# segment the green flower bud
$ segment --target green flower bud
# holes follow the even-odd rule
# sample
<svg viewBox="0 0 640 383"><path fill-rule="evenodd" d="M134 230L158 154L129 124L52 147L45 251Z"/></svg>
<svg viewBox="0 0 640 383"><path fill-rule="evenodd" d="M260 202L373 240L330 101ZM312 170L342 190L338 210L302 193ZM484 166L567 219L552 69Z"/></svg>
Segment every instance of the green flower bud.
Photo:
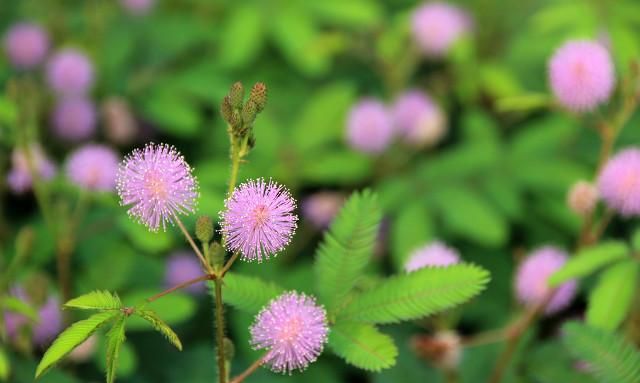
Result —
<svg viewBox="0 0 640 383"><path fill-rule="evenodd" d="M243 85L239 82L235 82L231 87L229 93L230 103L232 107L236 109L241 109L244 98L244 90Z"/></svg>
<svg viewBox="0 0 640 383"><path fill-rule="evenodd" d="M266 105L267 99L267 88L265 84L261 82L257 82L252 88L250 94L249 100L253 101L256 105L258 113L262 111Z"/></svg>
<svg viewBox="0 0 640 383"><path fill-rule="evenodd" d="M233 360L235 353L235 348L234 344L229 338L225 337L223 340L224 344L224 357L226 361L230 361Z"/></svg>
<svg viewBox="0 0 640 383"><path fill-rule="evenodd" d="M214 241L210 245L209 249L209 253L212 265L215 269L223 267L225 261L225 257L226 253L224 248L219 243Z"/></svg>
<svg viewBox="0 0 640 383"><path fill-rule="evenodd" d="M234 110L231 104L231 101L229 96L225 96L221 104L221 113L224 120L231 124L231 123L233 116Z"/></svg>
<svg viewBox="0 0 640 383"><path fill-rule="evenodd" d="M213 237L214 232L213 223L210 217L206 216L200 216L196 222L195 229L196 237L203 243L208 244Z"/></svg>
<svg viewBox="0 0 640 383"><path fill-rule="evenodd" d="M249 99L244 105L242 109L242 120L245 125L250 125L254 122L258 112L258 108L256 104L253 100Z"/></svg>

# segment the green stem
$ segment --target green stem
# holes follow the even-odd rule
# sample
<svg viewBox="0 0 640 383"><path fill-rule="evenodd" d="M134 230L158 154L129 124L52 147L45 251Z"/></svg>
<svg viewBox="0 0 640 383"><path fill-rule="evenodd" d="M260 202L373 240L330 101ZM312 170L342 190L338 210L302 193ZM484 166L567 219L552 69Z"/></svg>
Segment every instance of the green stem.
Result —
<svg viewBox="0 0 640 383"><path fill-rule="evenodd" d="M200 260L204 268L208 274L214 274L213 270L198 247L189 233L186 229L184 225L177 215L174 215L175 221L178 226L184 235L190 245Z"/></svg>
<svg viewBox="0 0 640 383"><path fill-rule="evenodd" d="M214 280L215 290L215 321L216 331L217 353L217 358L219 378L219 383L226 383L227 381L224 346L224 321L222 297L222 282L219 278Z"/></svg>

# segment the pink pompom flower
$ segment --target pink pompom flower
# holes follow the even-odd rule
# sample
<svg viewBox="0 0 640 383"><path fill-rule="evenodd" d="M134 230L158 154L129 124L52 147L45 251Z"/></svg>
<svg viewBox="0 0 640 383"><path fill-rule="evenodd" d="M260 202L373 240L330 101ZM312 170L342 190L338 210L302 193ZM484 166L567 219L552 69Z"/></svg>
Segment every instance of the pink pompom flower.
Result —
<svg viewBox="0 0 640 383"><path fill-rule="evenodd" d="M329 331L325 309L316 303L315 299L294 291L284 293L272 301L259 313L250 329L252 346L256 349L264 349L268 351L264 361L274 372L291 373L294 369L303 370L320 355L328 338Z"/></svg>
<svg viewBox="0 0 640 383"><path fill-rule="evenodd" d="M193 279L203 276L204 272L202 269L202 265L194 255L188 252L179 251L173 254L167 261L165 275L165 287L170 288ZM186 287L183 290L193 294L200 294L206 292L206 286L205 282L200 282Z"/></svg>
<svg viewBox="0 0 640 383"><path fill-rule="evenodd" d="M302 212L305 218L315 226L316 228L321 229L328 227L331 222L345 202L345 196L338 192L322 191L309 196L302 202Z"/></svg>
<svg viewBox="0 0 640 383"><path fill-rule="evenodd" d="M30 166L32 166L35 173L43 180L48 180L54 177L56 173L56 166L43 151L39 144L31 145L29 152L31 157L30 160L24 150L18 148L14 149L11 159L12 161L12 167L7 176L7 182L10 188L14 193L19 194L23 193L31 189L33 182Z"/></svg>
<svg viewBox="0 0 640 383"><path fill-rule="evenodd" d="M153 6L155 2L154 0L120 0L122 7L126 10L132 15L137 16L141 16L146 14L150 11Z"/></svg>
<svg viewBox="0 0 640 383"><path fill-rule="evenodd" d="M467 13L455 6L444 2L430 2L421 6L413 13L411 23L412 33L415 40L420 48L427 56L440 57L444 55L449 51L453 44L466 34L470 32L472 24L471 20Z"/></svg>
<svg viewBox="0 0 640 383"><path fill-rule="evenodd" d="M230 197L225 202L225 209L221 214L221 220L222 232L226 240L227 249L231 251L239 251L244 260L260 262L281 251L291 240L297 226L297 217L294 213L296 203L286 188L272 181L266 182L262 179L249 181L237 187Z"/></svg>
<svg viewBox="0 0 640 383"><path fill-rule="evenodd" d="M392 109L392 113L397 130L407 144L415 147L430 146L439 142L446 132L446 117L440 108L429 96L422 92L417 90L410 90L401 95L395 102Z"/></svg>
<svg viewBox="0 0 640 383"><path fill-rule="evenodd" d="M91 101L81 98L70 98L62 100L56 107L53 116L53 123L54 133L60 138L68 141L75 142L87 139L93 136L96 130L96 112L95 107Z"/></svg>
<svg viewBox="0 0 640 383"><path fill-rule="evenodd" d="M103 145L93 144L89 144L78 149L71 154L66 167L67 175L72 182L85 189L99 191L111 191L115 189L117 170L118 172L119 156L110 148Z"/></svg>
<svg viewBox="0 0 640 383"><path fill-rule="evenodd" d="M609 207L625 217L640 216L640 148L635 147L623 150L608 160L601 173L598 180L598 187L601 197Z"/></svg>
<svg viewBox="0 0 640 383"><path fill-rule="evenodd" d="M72 49L65 49L55 54L50 60L47 65L47 79L50 87L57 93L64 96L81 96L87 94L93 84L93 80L94 72L92 64L88 57L79 51Z"/></svg>
<svg viewBox="0 0 640 383"><path fill-rule="evenodd" d="M385 106L378 100L368 98L362 100L353 106L348 116L347 125L347 139L351 147L362 152L375 154L383 152L391 143L394 136L394 130L392 120L390 114Z"/></svg>
<svg viewBox="0 0 640 383"><path fill-rule="evenodd" d="M157 231L161 226L164 231L167 224L174 221L178 215L194 213L198 195L198 186L196 178L192 174L192 170L183 157L174 147L164 144L149 143L142 149L136 149L124 159L118 170L116 180L116 187L121 200L121 205L130 207L128 211L129 215L146 226L152 231Z"/></svg>
<svg viewBox="0 0 640 383"><path fill-rule="evenodd" d="M33 344L39 347L43 347L50 343L62 330L63 326L61 308L60 303L57 297L50 295L46 300L43 305L37 308L37 317L35 322L31 322L28 318L20 314L13 312L4 312L5 327L8 337L13 340L17 339L22 328L26 326L30 326L32 335L31 339ZM17 298L28 304L32 301L23 287L17 286L12 289L12 294Z"/></svg>
<svg viewBox="0 0 640 383"><path fill-rule="evenodd" d="M565 43L554 53L549 62L549 80L552 91L557 100L567 109L577 112L589 111L608 100L614 88L615 82L614 66L608 50L596 42L584 40L573 40Z"/></svg>
<svg viewBox="0 0 640 383"><path fill-rule="evenodd" d="M417 249L411 254L405 265L405 271L410 272L421 269L425 267L442 267L460 263L460 256L456 250L439 241L435 241L427 245Z"/></svg>
<svg viewBox="0 0 640 383"><path fill-rule="evenodd" d="M4 48L7 55L12 64L17 68L22 69L30 69L40 64L44 60L49 48L49 41L47 33L38 25L30 23L17 23L10 28L4 38Z"/></svg>
<svg viewBox="0 0 640 383"><path fill-rule="evenodd" d="M548 284L549 277L562 267L565 263L567 259L567 254L561 250L551 246L545 246L533 251L520 265L517 271L515 283L515 289L519 301L528 306L532 306L540 303L552 290ZM569 305L575 295L577 288L577 281L571 280L559 286L545 308L545 314L553 314L563 309Z"/></svg>

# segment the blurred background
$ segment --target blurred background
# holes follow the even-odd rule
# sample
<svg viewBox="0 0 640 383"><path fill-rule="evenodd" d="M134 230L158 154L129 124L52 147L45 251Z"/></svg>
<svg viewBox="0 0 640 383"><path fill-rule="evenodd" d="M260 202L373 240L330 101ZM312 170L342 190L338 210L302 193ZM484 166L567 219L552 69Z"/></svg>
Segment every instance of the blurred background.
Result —
<svg viewBox="0 0 640 383"><path fill-rule="evenodd" d="M0 4L0 32L5 46L0 61L0 248L3 294L9 289L31 303L42 320L10 330L16 319L5 316L3 354L11 369L8 382L29 382L44 348L63 326L58 307L64 296L55 259L68 253L71 296L105 288L132 302L160 291L193 265L180 255L190 251L175 228L155 234L128 218L113 192L82 192L64 170L70 154L88 143L107 145L120 157L149 141L174 144L192 166L201 186L198 213L216 217L223 206L229 172L227 127L220 115L220 103L235 80L249 87L260 80L268 86L268 105L254 125L255 147L241 168L240 179L270 177L289 187L299 203L300 225L291 245L277 258L261 264L236 263L237 271L257 275L301 291L312 291L311 261L322 232L351 191L369 187L379 194L385 217L379 237L374 269L385 274L401 271L410 251L437 238L458 249L464 260L482 265L493 273L489 289L455 313L455 326L462 335L496 329L508 322L519 309L512 292L513 270L522 254L539 245L550 244L571 249L580 229L580 219L566 204L567 189L579 179L591 179L598 161L599 139L593 122L611 106L581 118L555 105L547 82L547 63L554 50L569 38L586 38L598 41L612 51L618 79L628 76L640 51L640 3L634 0L484 0L450 1L454 15L445 12L435 19L451 18L447 27L432 33L417 26L416 13L423 2L406 0L240 1L208 0L157 0L79 1L3 0ZM157 301L155 308L183 339L184 351L179 353L145 326L131 325L119 367L118 382L212 382L215 378L211 298L198 288ZM423 322L384 327L395 339L400 351L397 365L378 373L364 373L327 352L302 375L280 376L262 369L249 382L439 382L445 379L435 366L412 347L411 337L431 331ZM505 382L591 382L555 337L561 321L581 316L585 305L582 292L568 309L541 322L523 345ZM100 338L41 379L42 383L102 382L105 346ZM460 382L485 382L500 350L500 343L466 348L460 363ZM228 309L229 332L237 347L233 371L241 371L258 355L247 345L252 317ZM400 100L412 92L417 101L406 108L427 113L415 131L411 121L399 129ZM635 113L616 143L620 146L639 143L638 117ZM9 174L35 165L41 179L22 183ZM636 224L614 219L610 231L629 237ZM12 29L26 23L34 28L8 43ZM7 267L19 255L25 258L15 270ZM30 147L30 161L19 152ZM197 214L185 220L192 227ZM374 127L359 131L358 123Z"/></svg>

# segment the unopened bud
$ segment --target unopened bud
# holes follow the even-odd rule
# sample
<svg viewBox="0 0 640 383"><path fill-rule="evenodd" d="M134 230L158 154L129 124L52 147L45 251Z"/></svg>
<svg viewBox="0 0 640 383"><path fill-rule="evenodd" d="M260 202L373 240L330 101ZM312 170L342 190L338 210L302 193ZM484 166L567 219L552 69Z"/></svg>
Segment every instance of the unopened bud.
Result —
<svg viewBox="0 0 640 383"><path fill-rule="evenodd" d="M215 268L220 268L224 265L225 259L225 249L217 242L211 242L209 249L209 253L212 265Z"/></svg>
<svg viewBox="0 0 640 383"><path fill-rule="evenodd" d="M210 217L206 216L200 216L196 222L195 229L196 237L203 243L208 244L213 237L214 230L212 221Z"/></svg>
<svg viewBox="0 0 640 383"><path fill-rule="evenodd" d="M436 367L447 370L455 370L459 364L461 359L462 349L460 337L454 332L450 331L446 331L438 333L434 336L426 335L419 335L412 338L412 347L419 356L432 362Z"/></svg>
<svg viewBox="0 0 640 383"><path fill-rule="evenodd" d="M265 84L260 81L253 86L251 90L249 99L255 103L257 108L258 113L262 111L265 108L267 100L267 88Z"/></svg>
<svg viewBox="0 0 640 383"><path fill-rule="evenodd" d="M596 206L599 196L597 189L594 185L586 181L578 181L571 187L567 196L567 203L570 209L577 214L583 216L590 214Z"/></svg>
<svg viewBox="0 0 640 383"><path fill-rule="evenodd" d="M229 93L229 97L231 106L236 109L241 109L244 98L244 90L243 85L239 82L235 82L231 87Z"/></svg>
<svg viewBox="0 0 640 383"><path fill-rule="evenodd" d="M245 104L242 110L242 120L245 125L251 125L255 120L258 110L258 108L256 104L253 100L248 100Z"/></svg>
<svg viewBox="0 0 640 383"><path fill-rule="evenodd" d="M223 99L221 103L221 112L223 119L229 123L231 123L233 116L234 110L229 96L225 96Z"/></svg>
<svg viewBox="0 0 640 383"><path fill-rule="evenodd" d="M235 348L234 343L228 338L226 336L223 340L224 344L224 357L226 361L230 361L234 359L235 353Z"/></svg>

